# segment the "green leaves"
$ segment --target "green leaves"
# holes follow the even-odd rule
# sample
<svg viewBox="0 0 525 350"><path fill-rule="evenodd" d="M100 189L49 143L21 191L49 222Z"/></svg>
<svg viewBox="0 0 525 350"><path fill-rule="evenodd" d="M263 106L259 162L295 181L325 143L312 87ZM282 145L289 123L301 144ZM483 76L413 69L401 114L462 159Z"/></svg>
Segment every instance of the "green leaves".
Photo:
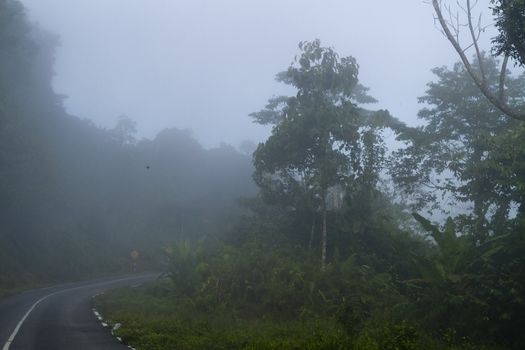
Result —
<svg viewBox="0 0 525 350"><path fill-rule="evenodd" d="M493 13L496 17L496 26L499 31L499 35L492 40L494 47L493 51L498 55L504 54L514 58L522 67L525 63L525 0L491 0Z"/></svg>
<svg viewBox="0 0 525 350"><path fill-rule="evenodd" d="M198 287L199 281L199 276L197 268L197 248L193 246L188 239L184 239L173 245L169 255L169 265L166 274L172 281L175 286L175 288L179 293L187 296L191 296L195 292Z"/></svg>
<svg viewBox="0 0 525 350"><path fill-rule="evenodd" d="M425 121L425 126L412 129L399 128L401 133L398 139L406 145L394 152L391 158L390 172L397 185L406 191L416 204L416 209L426 208L439 209L439 199L446 198L473 207L471 212L456 221L464 233L481 242L494 234L504 234L507 229L504 223L509 217L511 202L515 200L517 186L511 180L516 174L510 165L512 161L503 154L517 154L509 149L503 151L503 146L520 127L516 121L505 116L488 101L473 82L461 63L456 63L453 68L440 67L433 70L437 80L429 83L426 94L418 100L428 106L419 111L419 117ZM506 82L508 102L513 108L524 103L525 80L523 76L509 76ZM499 71L496 60L490 56L483 56L485 74L490 86L496 87L499 81ZM523 139L514 138L514 148L524 149Z"/></svg>
<svg viewBox="0 0 525 350"><path fill-rule="evenodd" d="M327 240L327 211L337 209L342 206L329 206L329 193L336 191L336 197L348 196L355 188L366 187L372 192L376 187L384 165L386 148L380 131L388 127L396 130L402 127L401 123L390 116L388 111L369 111L359 107L355 103L370 103L376 101L367 94L367 89L358 83L358 65L353 57L340 57L331 47L322 47L319 39L311 42L302 42L298 45L301 51L290 67L277 75L277 80L297 88L297 94L293 97L279 97L270 99L264 110L250 115L257 123L273 125L272 134L265 143L260 144L254 155L254 180L261 189L262 197L270 203L279 205L291 215L307 212L314 217L321 212L323 217L321 246L322 266L326 262ZM311 232L313 237L315 226Z"/></svg>
<svg viewBox="0 0 525 350"><path fill-rule="evenodd" d="M312 186L312 197L323 197L322 191L338 183L343 183L350 178L355 179L364 174L365 170L378 172L385 150L378 130L396 124L387 111L371 112L357 107L353 101L366 103L376 101L366 94L367 89L358 83L358 65L353 57L340 58L332 48L322 47L319 39L312 42L300 42L301 53L287 70L278 74L277 80L297 88L297 95L293 97L282 96L270 99L266 107L261 111L250 115L257 123L274 125L271 137L258 148L254 155L256 171L254 177L257 183L262 189L267 190L289 187L294 183Z"/></svg>
<svg viewBox="0 0 525 350"><path fill-rule="evenodd" d="M286 115L286 106L289 104L293 104L293 98L288 97L284 96L280 96L269 99L267 104L264 109L259 112L250 113L250 117L254 118L254 122L264 125L276 125L283 121Z"/></svg>
<svg viewBox="0 0 525 350"><path fill-rule="evenodd" d="M434 239L436 239L436 237L439 237L440 232L438 227L430 222L430 221L422 216L415 212L411 214L417 222L418 221L422 226L425 230L431 233Z"/></svg>
<svg viewBox="0 0 525 350"><path fill-rule="evenodd" d="M285 71L278 74L276 79L286 84L296 87L298 91L298 95L303 97L318 94L332 97L334 102L341 98L347 98L351 97L358 81L358 66L354 57L346 57L340 58L332 48L322 47L319 39L317 39L311 42L302 41L299 45L301 55L295 58L295 64L291 66ZM365 89L361 87L359 90L360 96L364 97Z"/></svg>

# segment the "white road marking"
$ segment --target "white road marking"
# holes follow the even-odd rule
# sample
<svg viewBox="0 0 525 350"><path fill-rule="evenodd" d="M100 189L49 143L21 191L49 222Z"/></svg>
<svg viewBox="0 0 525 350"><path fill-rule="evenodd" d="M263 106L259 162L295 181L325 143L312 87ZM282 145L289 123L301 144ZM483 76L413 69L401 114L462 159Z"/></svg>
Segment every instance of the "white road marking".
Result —
<svg viewBox="0 0 525 350"><path fill-rule="evenodd" d="M110 284L130 279L136 278L135 276L105 282L101 282L97 284L90 284L82 286L61 290L51 293L41 298L34 303L24 315L18 323L6 342L1 350L8 350L13 342L21 327L27 318L37 305L43 301L54 295L78 289L97 286L102 286L106 284Z"/></svg>
<svg viewBox="0 0 525 350"><path fill-rule="evenodd" d="M52 296L59 293L60 292L54 292L43 297L33 304L19 322L3 347L2 350L9 350L9 348L11 344L16 336L20 328L26 319L33 310L39 303Z"/></svg>

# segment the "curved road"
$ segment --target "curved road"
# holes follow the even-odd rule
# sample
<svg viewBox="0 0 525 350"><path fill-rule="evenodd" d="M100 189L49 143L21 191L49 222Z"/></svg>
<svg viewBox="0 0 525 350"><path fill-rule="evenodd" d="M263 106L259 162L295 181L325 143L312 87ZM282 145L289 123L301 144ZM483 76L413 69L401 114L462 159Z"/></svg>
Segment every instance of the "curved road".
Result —
<svg viewBox="0 0 525 350"><path fill-rule="evenodd" d="M91 297L108 289L123 286L134 285L152 281L157 278L159 274L141 274L99 279L63 285L26 292L0 300L0 349L5 350L121 350L129 348L120 343L110 334L110 330L102 327L100 322L93 313L91 303Z"/></svg>

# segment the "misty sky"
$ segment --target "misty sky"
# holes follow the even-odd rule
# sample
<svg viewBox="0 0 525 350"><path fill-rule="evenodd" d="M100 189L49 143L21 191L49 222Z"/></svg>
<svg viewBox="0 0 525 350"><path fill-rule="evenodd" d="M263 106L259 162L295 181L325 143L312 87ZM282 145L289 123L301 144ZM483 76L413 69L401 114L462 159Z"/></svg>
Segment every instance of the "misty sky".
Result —
<svg viewBox="0 0 525 350"><path fill-rule="evenodd" d="M139 134L150 138L165 127L190 128L197 139L207 147L215 146L224 141L237 147L244 138L258 142L269 136L267 129L251 122L248 114L261 109L269 97L290 91L274 80L275 74L287 68L298 51L298 41L319 38L325 46L333 46L341 56L353 55L360 65L360 80L380 102L373 108L387 108L398 118L412 124L416 122L417 97L424 93L426 83L433 78L430 68L451 64L458 59L450 45L434 25L431 6L420 0L383 0L369 1L337 0L312 1L308 0L127 0L21 0L29 9L29 16L44 28L59 35L62 43L57 52L55 88L58 93L67 95L66 108L71 114L90 119L100 126L111 128L119 115L125 114L138 122ZM481 1L480 7L489 16L485 6L488 1Z"/></svg>

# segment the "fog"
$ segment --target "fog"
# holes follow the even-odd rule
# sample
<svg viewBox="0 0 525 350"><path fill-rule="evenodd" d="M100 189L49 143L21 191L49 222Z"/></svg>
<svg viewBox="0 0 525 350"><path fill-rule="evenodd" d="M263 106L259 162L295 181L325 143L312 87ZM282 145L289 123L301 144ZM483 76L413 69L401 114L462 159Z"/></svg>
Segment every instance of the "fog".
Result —
<svg viewBox="0 0 525 350"><path fill-rule="evenodd" d="M525 54L525 1L365 1L331 0L321 1L29 0L0 0L0 348L35 349L120 348L115 338L134 349L452 349L525 350L525 92ZM470 23L464 6L474 6Z"/></svg>
<svg viewBox="0 0 525 350"><path fill-rule="evenodd" d="M377 108L386 108L396 117L410 124L416 123L417 97L423 94L426 83L432 79L431 68L456 62L458 56L434 24L431 5L419 0L362 2L341 0L318 1L278 0L235 1L105 0L80 1L62 0L23 0L31 19L60 37L61 44L56 53L54 88L57 92L66 96L65 106L71 114L90 119L98 125L109 128L114 126L118 116L124 114L137 121L140 136L151 138L166 127L189 128L206 148L224 142L237 146L243 140L263 141L269 134L269 129L253 124L247 115L262 108L268 97L286 92L285 87L273 81L275 74L287 68L297 51L298 42L318 38L326 45L334 47L341 56L354 55L360 66L360 81L371 89L370 94L378 100ZM483 1L478 8L487 9Z"/></svg>

